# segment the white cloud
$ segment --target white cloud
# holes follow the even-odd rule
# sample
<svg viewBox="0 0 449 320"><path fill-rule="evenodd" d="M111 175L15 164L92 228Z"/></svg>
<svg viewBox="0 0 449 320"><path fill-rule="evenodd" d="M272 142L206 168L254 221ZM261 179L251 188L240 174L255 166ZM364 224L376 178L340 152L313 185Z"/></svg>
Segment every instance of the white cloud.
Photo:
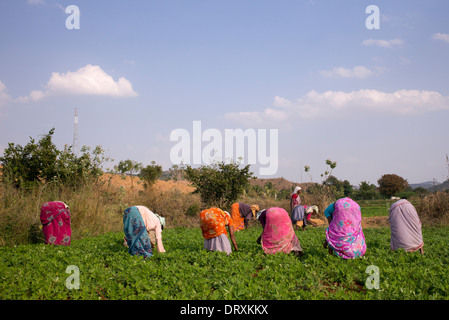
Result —
<svg viewBox="0 0 449 320"><path fill-rule="evenodd" d="M0 107L1 107L7 104L11 99L11 98L7 91L6 87L2 81L0 81Z"/></svg>
<svg viewBox="0 0 449 320"><path fill-rule="evenodd" d="M366 46L377 46L385 48L391 48L395 46L400 46L403 44L403 40L399 39L386 40L376 39L367 39L362 42L362 44Z"/></svg>
<svg viewBox="0 0 449 320"><path fill-rule="evenodd" d="M432 39L435 40L441 40L445 42L449 43L449 34L440 33L436 33L432 35Z"/></svg>
<svg viewBox="0 0 449 320"><path fill-rule="evenodd" d="M272 108L268 108L260 112L248 112L230 113L225 115L226 119L236 122L243 123L248 122L259 125L267 125L287 121L281 125L287 125L288 121L298 121L298 120L334 118L348 114L357 115L380 114L406 115L421 114L439 110L449 110L449 97L441 95L440 93L434 91L414 90L399 90L391 93L367 89L347 92L339 91L328 91L320 93L315 91L310 91L304 96L293 101L291 101L282 97L276 96Z"/></svg>
<svg viewBox="0 0 449 320"><path fill-rule="evenodd" d="M98 66L88 64L74 72L69 71L66 73L53 72L51 77L47 83L45 91L37 90L33 90L27 97L20 97L16 100L20 102L33 101L37 101L45 97L53 95L97 95L117 97L133 97L138 95L133 89L131 83L126 78L122 77L115 81L110 75L106 73Z"/></svg>
<svg viewBox="0 0 449 320"><path fill-rule="evenodd" d="M376 74L377 73L382 69L378 68L374 71L366 67L362 66L355 66L355 67L351 69L347 69L343 67L337 67L330 70L326 70L320 71L320 75L321 74L326 77L333 78L356 78L361 79L369 77Z"/></svg>
<svg viewBox="0 0 449 320"><path fill-rule="evenodd" d="M45 3L45 1L43 0L27 0L27 3L33 5L44 5Z"/></svg>

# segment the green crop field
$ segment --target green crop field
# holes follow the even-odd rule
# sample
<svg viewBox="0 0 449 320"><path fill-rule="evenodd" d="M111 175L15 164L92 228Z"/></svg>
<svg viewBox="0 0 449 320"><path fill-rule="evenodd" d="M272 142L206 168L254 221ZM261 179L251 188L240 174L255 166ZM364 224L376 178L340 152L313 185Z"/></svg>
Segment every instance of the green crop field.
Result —
<svg viewBox="0 0 449 320"><path fill-rule="evenodd" d="M147 260L128 254L123 244L123 233L108 233L100 236L75 240L67 247L40 244L0 247L0 299L13 300L76 300L83 299L96 300L101 299L116 300L120 299L197 300L234 300L361 299L395 299L399 300L428 299L446 300L449 295L449 249L448 227L423 228L425 254L390 251L390 228L369 228L364 230L368 251L363 257L353 260L345 260L329 255L322 246L325 228L309 228L305 231L296 231L305 252L304 257L283 254L265 255L256 240L262 229L258 225L236 233L239 250L228 256L220 252L206 252L203 248L203 239L199 228L176 228L163 230L163 242L167 252L163 254L155 253L153 257ZM378 289L366 281L373 275L367 273L370 266L377 266ZM73 268L79 270L79 287L75 286L75 273Z"/></svg>

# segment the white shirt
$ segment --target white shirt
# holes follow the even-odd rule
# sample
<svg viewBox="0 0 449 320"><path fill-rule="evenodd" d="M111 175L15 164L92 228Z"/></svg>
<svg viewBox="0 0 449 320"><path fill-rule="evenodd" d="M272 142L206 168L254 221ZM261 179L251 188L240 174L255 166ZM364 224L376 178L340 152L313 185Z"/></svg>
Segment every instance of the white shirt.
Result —
<svg viewBox="0 0 449 320"><path fill-rule="evenodd" d="M143 206L136 206L141 214L143 220L145 224L148 233L150 231L155 231L158 252L165 252L162 241L162 227L160 222L156 215L150 210L147 207Z"/></svg>

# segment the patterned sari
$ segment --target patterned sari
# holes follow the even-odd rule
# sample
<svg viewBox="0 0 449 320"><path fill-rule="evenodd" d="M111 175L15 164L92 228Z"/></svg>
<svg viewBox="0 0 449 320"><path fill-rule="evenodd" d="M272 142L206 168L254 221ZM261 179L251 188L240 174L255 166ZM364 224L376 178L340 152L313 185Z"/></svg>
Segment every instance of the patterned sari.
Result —
<svg viewBox="0 0 449 320"><path fill-rule="evenodd" d="M55 245L70 245L71 237L71 215L68 207L65 203L58 201L51 202L47 202L42 205L41 210L40 219L42 224L42 228L45 238L45 243Z"/></svg>
<svg viewBox="0 0 449 320"><path fill-rule="evenodd" d="M337 200L334 204L334 211L332 215L332 220L329 226L326 230L326 241L329 247L333 250L335 254L345 259L351 259L363 256L366 251L366 245L361 223L361 210L359 205L349 197Z"/></svg>
<svg viewBox="0 0 449 320"><path fill-rule="evenodd" d="M228 255L232 253L232 250L230 242L227 236L226 226L232 225L232 220L228 212L226 212L218 208L213 207L208 209L204 210L200 213L200 221L202 233L204 240L204 249L211 251L222 251L227 253Z"/></svg>
<svg viewBox="0 0 449 320"><path fill-rule="evenodd" d="M290 253L292 251L302 251L297 237L293 229L290 217L285 209L275 207L267 210L263 216L265 223L262 235L262 247L266 254L274 254L278 252Z"/></svg>
<svg viewBox="0 0 449 320"><path fill-rule="evenodd" d="M128 251L131 255L135 255L142 256L145 258L149 258L153 255L152 250L150 239L140 212L137 207L133 206L134 207L127 208L124 212L123 219L125 238L128 247Z"/></svg>
<svg viewBox="0 0 449 320"><path fill-rule="evenodd" d="M200 221L203 238L207 240L217 237L223 234L227 235L226 226L232 224L232 219L228 213L218 208L213 207L209 209L203 210L200 214Z"/></svg>

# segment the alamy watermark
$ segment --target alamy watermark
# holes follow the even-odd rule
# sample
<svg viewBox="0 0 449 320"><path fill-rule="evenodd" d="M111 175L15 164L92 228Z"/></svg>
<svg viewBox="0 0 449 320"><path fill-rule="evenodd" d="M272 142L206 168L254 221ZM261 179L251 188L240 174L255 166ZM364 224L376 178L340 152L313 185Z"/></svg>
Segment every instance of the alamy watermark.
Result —
<svg viewBox="0 0 449 320"><path fill-rule="evenodd" d="M380 11L378 6L374 5L368 5L370 6L366 7L365 13L370 15L366 18L365 23L366 28L370 30L375 29L380 29Z"/></svg>
<svg viewBox="0 0 449 320"><path fill-rule="evenodd" d="M66 7L65 12L65 13L70 14L66 19L66 23L65 24L67 29L80 29L80 11L78 6L74 5L70 5Z"/></svg>
<svg viewBox="0 0 449 320"><path fill-rule="evenodd" d="M80 288L80 274L79 267L78 267L74 265L69 265L66 269L65 273L71 274L66 280L65 284L68 290L76 289L76 290Z"/></svg>
<svg viewBox="0 0 449 320"><path fill-rule="evenodd" d="M380 287L380 276L379 267L378 267L374 265L371 265L366 268L365 273L369 274L369 276L366 280L365 283L366 287L370 290L373 289L379 289Z"/></svg>
<svg viewBox="0 0 449 320"><path fill-rule="evenodd" d="M365 23L366 28L370 30L375 29L380 29L380 11L378 6L374 5L370 5L365 8L365 13L370 15L366 18ZM70 14L66 19L66 23L65 24L67 29L80 29L80 11L78 6L74 5L70 5L65 8L65 13Z"/></svg>
<svg viewBox="0 0 449 320"><path fill-rule="evenodd" d="M229 161L230 160L236 161L240 160L244 163L249 164L259 165L259 175L271 175L276 174L278 167L278 129L224 129L224 137L220 130L212 128L202 131L201 121L193 121L192 130L192 135L188 130L180 128L171 131L170 136L170 141L178 142L170 149L170 159L173 164L179 165L181 164L192 165L210 164L217 160ZM203 142L208 142L204 147Z"/></svg>

